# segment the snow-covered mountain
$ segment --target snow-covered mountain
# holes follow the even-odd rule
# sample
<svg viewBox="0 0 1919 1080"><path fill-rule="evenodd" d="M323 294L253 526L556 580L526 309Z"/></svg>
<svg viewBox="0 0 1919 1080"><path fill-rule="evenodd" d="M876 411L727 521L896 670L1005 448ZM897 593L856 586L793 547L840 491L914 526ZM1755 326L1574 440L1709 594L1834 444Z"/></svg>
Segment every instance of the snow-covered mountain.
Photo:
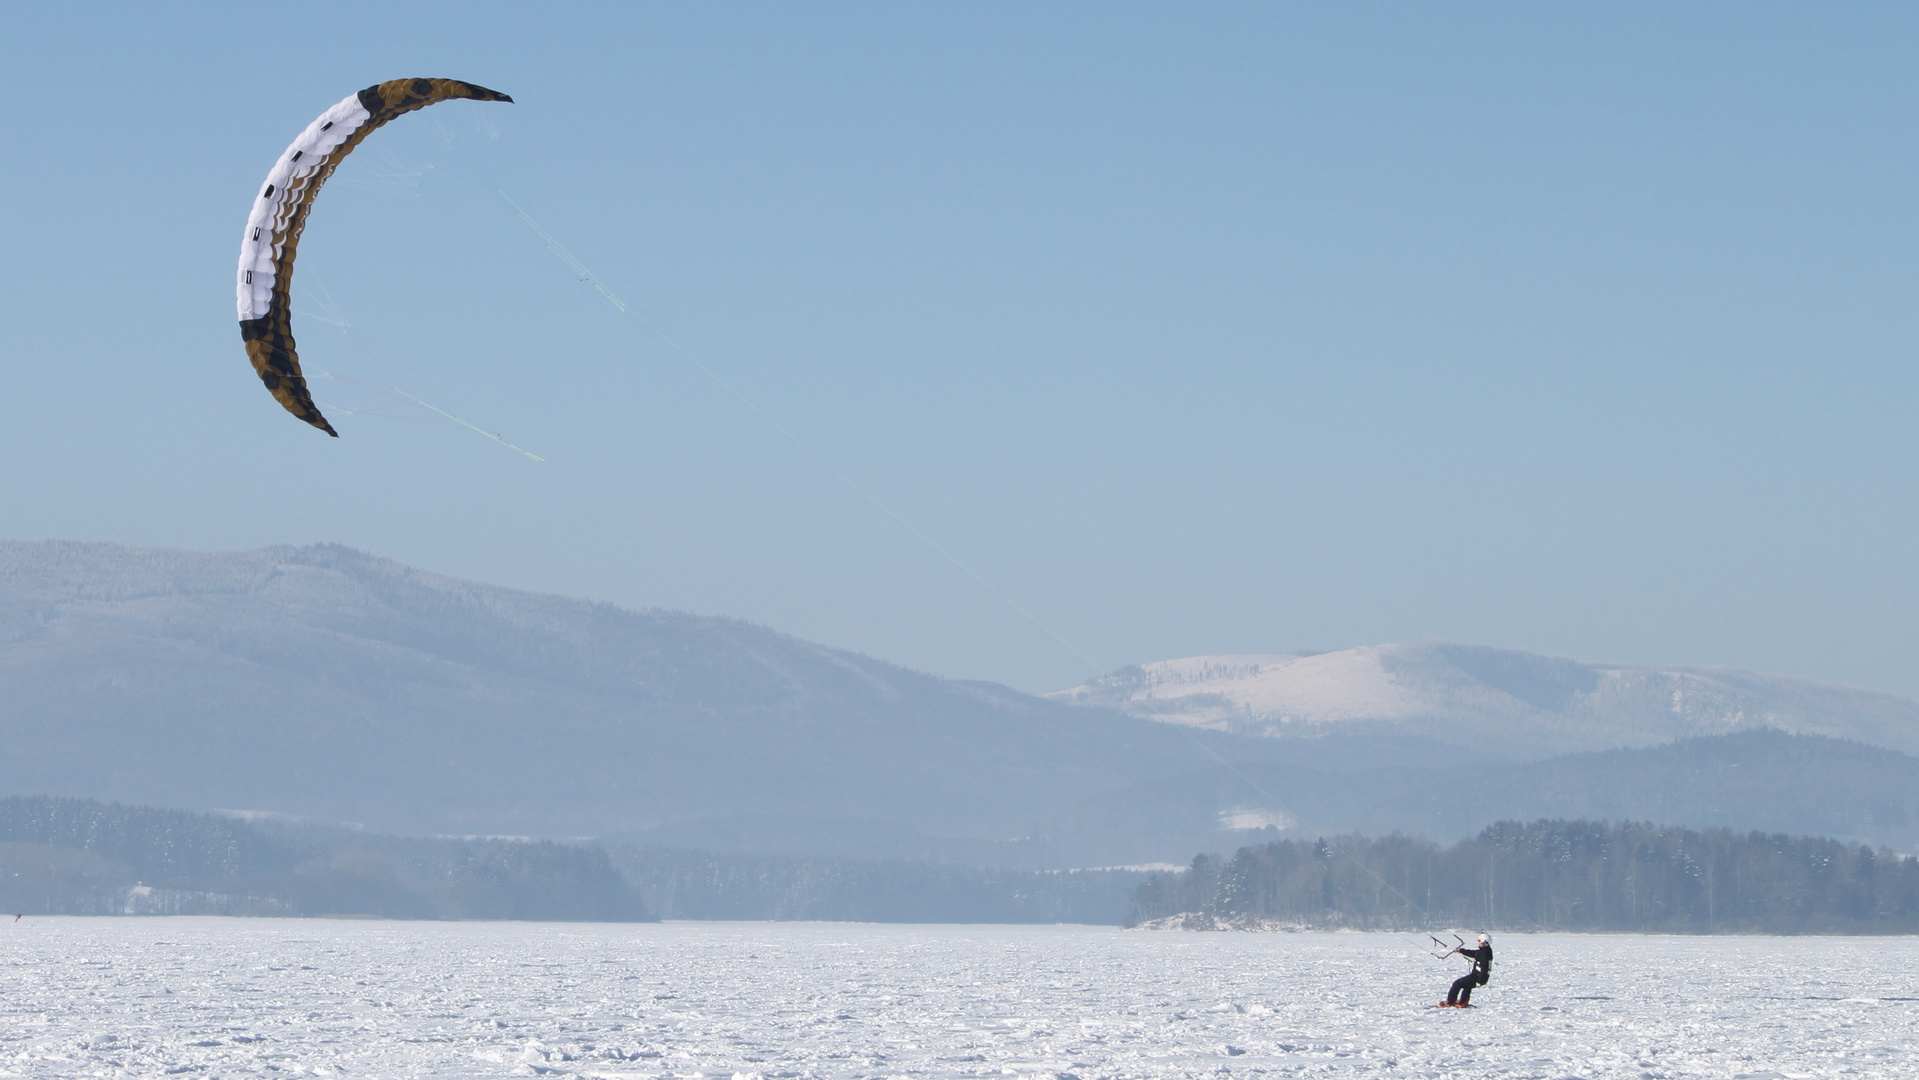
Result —
<svg viewBox="0 0 1919 1080"><path fill-rule="evenodd" d="M1203 656L1131 666L1081 686L1047 695L1058 701L1115 708L1135 716L1224 732L1284 738L1353 734L1414 736L1508 759L1664 744L1680 739L1764 729L1848 739L1919 755L1919 703L1898 696L1738 670L1593 664L1524 652L1439 642L1371 646L1313 655L1260 654Z"/></svg>

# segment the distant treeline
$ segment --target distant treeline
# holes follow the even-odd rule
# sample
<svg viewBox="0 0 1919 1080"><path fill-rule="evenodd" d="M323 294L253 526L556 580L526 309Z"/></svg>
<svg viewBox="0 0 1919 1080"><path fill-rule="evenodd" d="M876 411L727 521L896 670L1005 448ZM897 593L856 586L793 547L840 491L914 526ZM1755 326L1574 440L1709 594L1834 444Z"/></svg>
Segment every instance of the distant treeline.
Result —
<svg viewBox="0 0 1919 1080"><path fill-rule="evenodd" d="M601 849L555 843L476 839L413 839L327 830L263 826L227 817L65 798L34 796L0 799L0 906L15 913L293 915L371 915L402 918L630 921L652 917Z"/></svg>
<svg viewBox="0 0 1919 1080"><path fill-rule="evenodd" d="M1118 922L1141 873L1128 871L1030 872L893 861L779 858L497 839L411 838L66 798L32 796L0 798L0 909L35 914L369 915L393 918L630 921L657 918L936 922Z"/></svg>
<svg viewBox="0 0 1919 1080"><path fill-rule="evenodd" d="M1230 860L1202 854L1183 873L1155 875L1136 888L1129 925L1191 912L1203 923L1269 921L1317 927L1388 928L1468 926L1503 929L1693 933L1919 933L1919 861L1890 851L1819 838L1566 820L1500 822L1449 848L1403 836L1279 842L1239 849Z"/></svg>
<svg viewBox="0 0 1919 1080"><path fill-rule="evenodd" d="M651 908L666 918L899 922L1072 923L1116 924L1125 915L1131 890L1144 875L1124 870L1017 871L903 861L727 855L629 847L613 851L615 861Z"/></svg>

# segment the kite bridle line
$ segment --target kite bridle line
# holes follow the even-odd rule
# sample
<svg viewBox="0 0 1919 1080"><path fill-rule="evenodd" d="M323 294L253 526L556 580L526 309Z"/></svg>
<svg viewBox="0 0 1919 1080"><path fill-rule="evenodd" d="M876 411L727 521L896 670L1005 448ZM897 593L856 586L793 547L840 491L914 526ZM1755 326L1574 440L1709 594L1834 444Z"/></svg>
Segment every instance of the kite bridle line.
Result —
<svg viewBox="0 0 1919 1080"><path fill-rule="evenodd" d="M515 213L578 278L601 294L621 315L630 317L734 398L840 483L849 488L977 583L1063 652L1085 666L1096 678L1110 670L1103 668L974 569L813 448L696 355L643 316L635 312L503 189L496 191ZM1183 736L1249 788L1310 833L1317 831L1258 783L1182 725L1174 725ZM1430 913L1365 862L1322 835L1318 838L1326 847L1357 866L1381 886L1406 903L1410 910L1430 919ZM1420 951L1428 951L1414 940Z"/></svg>

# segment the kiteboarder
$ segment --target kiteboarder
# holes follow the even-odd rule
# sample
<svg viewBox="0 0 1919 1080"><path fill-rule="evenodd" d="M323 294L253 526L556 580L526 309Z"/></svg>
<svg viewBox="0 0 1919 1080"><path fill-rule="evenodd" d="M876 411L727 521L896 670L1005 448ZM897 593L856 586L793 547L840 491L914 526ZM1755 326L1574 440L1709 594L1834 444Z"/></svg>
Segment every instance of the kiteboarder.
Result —
<svg viewBox="0 0 1919 1080"><path fill-rule="evenodd" d="M1458 979L1452 984L1443 1007L1471 1007L1470 998L1474 988L1486 985L1489 979L1493 955L1489 935L1482 933L1477 936L1475 947L1470 949L1460 945L1450 951L1466 957L1472 961L1473 966L1470 972Z"/></svg>

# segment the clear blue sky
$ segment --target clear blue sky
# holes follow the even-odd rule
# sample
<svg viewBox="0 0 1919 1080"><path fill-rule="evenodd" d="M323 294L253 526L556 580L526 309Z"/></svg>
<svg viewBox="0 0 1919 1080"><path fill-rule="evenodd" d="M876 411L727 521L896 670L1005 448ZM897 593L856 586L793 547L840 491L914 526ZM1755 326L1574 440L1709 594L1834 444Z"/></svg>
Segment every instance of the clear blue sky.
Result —
<svg viewBox="0 0 1919 1080"><path fill-rule="evenodd" d="M1919 9L1892 5L334 4L10 5L0 40L0 457L0 533L220 549L334 540L451 574L617 602L733 615L946 675L1057 689L1089 672L831 472L838 468L1104 667L1176 656L1446 638L1618 661L1725 664L1919 694L1915 191ZM284 414L252 377L234 327L233 266L248 205L277 153L322 108L374 81L423 75L463 78L514 94L514 106L453 103L394 122L350 158L317 204L295 282L303 356L341 435L333 441ZM623 318L548 251L495 193L505 188L643 318ZM546 456L542 465L366 387L395 385ZM649 330L660 327L831 465L822 467ZM313 316L352 322L362 344Z"/></svg>

